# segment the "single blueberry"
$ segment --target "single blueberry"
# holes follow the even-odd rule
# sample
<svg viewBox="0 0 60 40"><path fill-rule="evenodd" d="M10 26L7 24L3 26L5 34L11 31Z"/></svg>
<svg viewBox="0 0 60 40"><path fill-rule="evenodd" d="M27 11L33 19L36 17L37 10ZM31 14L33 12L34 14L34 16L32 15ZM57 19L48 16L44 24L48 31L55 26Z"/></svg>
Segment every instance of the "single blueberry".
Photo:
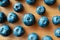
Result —
<svg viewBox="0 0 60 40"><path fill-rule="evenodd" d="M5 22L6 18L6 15L2 12L0 12L0 23L1 23Z"/></svg>
<svg viewBox="0 0 60 40"><path fill-rule="evenodd" d="M57 28L54 32L55 36L60 38L60 28Z"/></svg>
<svg viewBox="0 0 60 40"><path fill-rule="evenodd" d="M0 29L0 34L3 36L9 36L11 33L12 32L10 27L8 25L4 24L3 24Z"/></svg>
<svg viewBox="0 0 60 40"><path fill-rule="evenodd" d="M49 23L49 21L47 17L44 16L42 17L38 20L38 25L42 27L46 27Z"/></svg>
<svg viewBox="0 0 60 40"><path fill-rule="evenodd" d="M40 15L44 14L46 10L44 6L38 6L36 10L36 12Z"/></svg>
<svg viewBox="0 0 60 40"><path fill-rule="evenodd" d="M44 1L47 5L51 5L55 4L56 0L44 0Z"/></svg>
<svg viewBox="0 0 60 40"><path fill-rule="evenodd" d="M27 14L25 14L23 18L23 22L25 25L30 26L34 24L35 22L35 18L33 14L29 13Z"/></svg>
<svg viewBox="0 0 60 40"><path fill-rule="evenodd" d="M60 16L54 16L52 19L53 24L58 25L56 24L60 24Z"/></svg>
<svg viewBox="0 0 60 40"><path fill-rule="evenodd" d="M26 3L30 5L31 5L35 4L36 0L26 0Z"/></svg>
<svg viewBox="0 0 60 40"><path fill-rule="evenodd" d="M30 35L29 33L28 40L39 40L39 36L35 33L31 33Z"/></svg>
<svg viewBox="0 0 60 40"><path fill-rule="evenodd" d="M13 34L18 37L22 36L24 33L25 32L22 26L16 26L13 30Z"/></svg>
<svg viewBox="0 0 60 40"><path fill-rule="evenodd" d="M60 12L60 5L58 5L58 9Z"/></svg>
<svg viewBox="0 0 60 40"><path fill-rule="evenodd" d="M14 5L14 11L19 12L23 11L24 7L22 6L24 5L18 2Z"/></svg>
<svg viewBox="0 0 60 40"><path fill-rule="evenodd" d="M15 12L10 12L7 17L7 21L10 23L14 23L18 21L18 17L17 14L13 13Z"/></svg>
<svg viewBox="0 0 60 40"><path fill-rule="evenodd" d="M0 0L0 6L5 7L9 5L10 3L10 1L8 0Z"/></svg>
<svg viewBox="0 0 60 40"><path fill-rule="evenodd" d="M47 35L48 36L45 36L41 39L44 40L53 40L52 37Z"/></svg>

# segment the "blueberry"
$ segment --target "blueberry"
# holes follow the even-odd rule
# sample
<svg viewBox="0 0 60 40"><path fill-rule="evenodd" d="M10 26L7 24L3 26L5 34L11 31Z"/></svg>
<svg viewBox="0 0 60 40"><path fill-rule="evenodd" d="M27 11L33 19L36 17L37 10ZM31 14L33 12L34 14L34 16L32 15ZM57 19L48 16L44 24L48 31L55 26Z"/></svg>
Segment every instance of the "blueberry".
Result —
<svg viewBox="0 0 60 40"><path fill-rule="evenodd" d="M26 0L26 3L30 5L31 5L35 4L36 0Z"/></svg>
<svg viewBox="0 0 60 40"><path fill-rule="evenodd" d="M12 32L10 27L8 25L4 24L3 24L0 29L0 34L3 36L9 36L11 33Z"/></svg>
<svg viewBox="0 0 60 40"><path fill-rule="evenodd" d="M38 25L42 27L46 27L49 23L49 21L47 17L44 16L42 17L38 20Z"/></svg>
<svg viewBox="0 0 60 40"><path fill-rule="evenodd" d="M44 14L46 10L44 6L38 6L36 10L36 12L40 15Z"/></svg>
<svg viewBox="0 0 60 40"><path fill-rule="evenodd" d="M30 35L29 33L28 40L39 40L39 36L35 33L31 33Z"/></svg>
<svg viewBox="0 0 60 40"><path fill-rule="evenodd" d="M1 23L5 22L6 18L6 15L2 12L0 12L0 23Z"/></svg>
<svg viewBox="0 0 60 40"><path fill-rule="evenodd" d="M19 12L23 11L24 7L22 6L24 5L19 2L17 2L14 6L14 11Z"/></svg>
<svg viewBox="0 0 60 40"><path fill-rule="evenodd" d="M58 25L56 24L60 24L60 16L54 16L52 19L53 24Z"/></svg>
<svg viewBox="0 0 60 40"><path fill-rule="evenodd" d="M24 33L25 32L22 26L16 26L13 30L13 34L18 37L22 36Z"/></svg>
<svg viewBox="0 0 60 40"><path fill-rule="evenodd" d="M25 14L23 18L23 22L25 25L30 26L34 24L35 22L35 18L33 14L29 13L27 14Z"/></svg>
<svg viewBox="0 0 60 40"><path fill-rule="evenodd" d="M0 0L0 6L5 7L9 5L10 4L9 0Z"/></svg>
<svg viewBox="0 0 60 40"><path fill-rule="evenodd" d="M57 28L54 32L55 36L60 38L60 28Z"/></svg>
<svg viewBox="0 0 60 40"><path fill-rule="evenodd" d="M53 40L51 36L50 36L47 35L43 37L42 40Z"/></svg>
<svg viewBox="0 0 60 40"><path fill-rule="evenodd" d="M60 12L60 5L58 5L58 9Z"/></svg>
<svg viewBox="0 0 60 40"><path fill-rule="evenodd" d="M56 0L44 0L44 1L47 5L51 5L55 4Z"/></svg>
<svg viewBox="0 0 60 40"><path fill-rule="evenodd" d="M14 23L18 21L18 17L17 14L13 13L15 12L10 12L7 17L7 21L10 23Z"/></svg>

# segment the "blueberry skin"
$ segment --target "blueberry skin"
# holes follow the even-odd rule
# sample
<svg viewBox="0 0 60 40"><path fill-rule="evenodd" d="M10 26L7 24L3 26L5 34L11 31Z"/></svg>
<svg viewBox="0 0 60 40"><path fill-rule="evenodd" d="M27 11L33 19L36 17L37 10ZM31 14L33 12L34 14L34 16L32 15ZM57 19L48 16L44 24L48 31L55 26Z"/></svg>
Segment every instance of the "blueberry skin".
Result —
<svg viewBox="0 0 60 40"><path fill-rule="evenodd" d="M13 30L13 34L18 37L22 36L25 32L22 26L16 26Z"/></svg>
<svg viewBox="0 0 60 40"><path fill-rule="evenodd" d="M58 9L60 12L60 5L58 5Z"/></svg>
<svg viewBox="0 0 60 40"><path fill-rule="evenodd" d="M49 21L47 17L44 16L42 17L38 20L38 25L44 28L45 27L49 24Z"/></svg>
<svg viewBox="0 0 60 40"><path fill-rule="evenodd" d="M41 39L44 40L53 40L52 37L47 35L48 36L45 36Z"/></svg>
<svg viewBox="0 0 60 40"><path fill-rule="evenodd" d="M48 5L52 5L56 3L56 0L44 0L44 2Z"/></svg>
<svg viewBox="0 0 60 40"><path fill-rule="evenodd" d="M10 35L12 31L11 30L11 29L8 25L4 24L3 24L0 29L0 33L2 36L6 36L5 37Z"/></svg>
<svg viewBox="0 0 60 40"><path fill-rule="evenodd" d="M28 26L32 26L35 22L35 16L33 14L29 13L27 14L25 14L22 20L23 20L23 23Z"/></svg>
<svg viewBox="0 0 60 40"><path fill-rule="evenodd" d="M39 36L35 33L31 33L30 35L29 33L28 40L39 40Z"/></svg>
<svg viewBox="0 0 60 40"><path fill-rule="evenodd" d="M0 6L5 7L9 5L10 3L10 1L8 0L0 0Z"/></svg>
<svg viewBox="0 0 60 40"><path fill-rule="evenodd" d="M17 14L13 13L15 12L10 12L7 17L7 21L10 23L14 23L18 21L18 17Z"/></svg>
<svg viewBox="0 0 60 40"><path fill-rule="evenodd" d="M60 16L54 16L52 19L53 24L58 25L56 24L60 24Z"/></svg>
<svg viewBox="0 0 60 40"><path fill-rule="evenodd" d="M38 6L36 10L37 14L41 15L45 13L46 10L44 6Z"/></svg>
<svg viewBox="0 0 60 40"><path fill-rule="evenodd" d="M36 0L26 0L26 3L30 5L31 5L35 4Z"/></svg>
<svg viewBox="0 0 60 40"><path fill-rule="evenodd" d="M60 38L60 28L57 28L54 32L55 36Z"/></svg>
<svg viewBox="0 0 60 40"><path fill-rule="evenodd" d="M0 23L1 23L5 22L6 18L6 15L2 12L0 12Z"/></svg>
<svg viewBox="0 0 60 40"><path fill-rule="evenodd" d="M22 6L24 5L19 2L17 2L14 6L14 11L19 12L23 11L24 7Z"/></svg>

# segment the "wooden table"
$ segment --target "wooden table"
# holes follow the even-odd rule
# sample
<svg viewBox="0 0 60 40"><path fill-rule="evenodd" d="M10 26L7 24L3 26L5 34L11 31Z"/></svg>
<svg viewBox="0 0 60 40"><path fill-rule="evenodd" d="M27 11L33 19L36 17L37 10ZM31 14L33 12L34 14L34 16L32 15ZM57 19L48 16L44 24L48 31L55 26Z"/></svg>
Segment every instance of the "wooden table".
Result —
<svg viewBox="0 0 60 40"><path fill-rule="evenodd" d="M11 3L10 4L8 7L0 7L0 11L5 13L7 16L9 12L14 12L19 16L19 21L18 22L13 24L6 22L4 23L7 24L12 28L12 31L14 27L18 25L24 26L23 27L25 30L25 34L24 35L20 37L15 37L12 33L10 36L6 37L0 36L0 40L27 40L28 34L32 33L33 32L37 33L38 34L40 39L42 39L43 36L48 35L52 37L53 39L54 40L60 40L60 38L57 38L54 34L54 30L59 27L60 27L60 25L54 25L52 22L52 17L58 15L60 15L60 11L57 9L59 8L57 8L60 3L60 0L57 0L57 1L54 5L50 6L46 5L43 0L37 0L36 4L35 4L31 6L27 4L26 4L25 0L18 1L22 3L24 7L24 11L19 13L18 13L13 10L13 5L18 2L14 0L10 0ZM43 28L39 27L37 23L40 17L42 17L40 14L39 16L36 12L36 7L41 5L45 6L46 10L46 12L43 16L47 16L50 22L51 23L47 26L49 27ZM32 13L34 16L35 14L36 22L33 26L28 26L24 25L22 21L22 17L25 16L23 15L27 13ZM0 23L0 25L1 25L1 24Z"/></svg>

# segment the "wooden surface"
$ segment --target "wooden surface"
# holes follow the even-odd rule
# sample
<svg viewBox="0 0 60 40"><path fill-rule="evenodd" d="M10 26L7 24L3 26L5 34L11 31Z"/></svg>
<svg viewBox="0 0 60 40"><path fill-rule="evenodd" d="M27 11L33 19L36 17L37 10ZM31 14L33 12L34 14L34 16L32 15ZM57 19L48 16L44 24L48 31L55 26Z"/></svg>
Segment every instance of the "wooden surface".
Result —
<svg viewBox="0 0 60 40"><path fill-rule="evenodd" d="M60 0L57 0L55 4L51 6L46 5L43 0L37 0L37 1L34 5L30 6L31 5L26 4L25 0L19 0L21 1L18 1L22 3L24 7L24 11L20 13L18 13L13 10L13 5L18 2L14 0L10 0L10 2L11 2L9 6L4 8L5 7L0 7L0 11L4 12L7 16L9 12L14 12L19 16L19 21L18 22L13 24L6 22L5 23L9 25L12 29L12 31L14 27L18 25L24 26L23 27L25 30L25 34L21 37L15 37L12 33L10 36L6 37L0 36L0 40L27 40L28 34L32 33L33 32L37 33L39 36L40 40L41 40L43 36L48 35L52 37L53 39L54 40L60 40L60 38L57 38L54 34L54 30L59 27L60 27L60 25L54 25L52 22L52 17L58 15L60 15L60 11L57 9L59 8L57 8L60 3ZM39 19L41 16L42 15L38 15L36 12L36 7L39 6L41 5L45 6L46 10L46 13L42 16L47 16L50 22L50 23L47 28L43 28L39 27L37 23ZM35 14L36 22L33 26L29 26L29 27L23 24L22 19L22 18L24 15L25 14L28 13L32 13L34 16ZM0 25L1 25L1 24L0 23Z"/></svg>

